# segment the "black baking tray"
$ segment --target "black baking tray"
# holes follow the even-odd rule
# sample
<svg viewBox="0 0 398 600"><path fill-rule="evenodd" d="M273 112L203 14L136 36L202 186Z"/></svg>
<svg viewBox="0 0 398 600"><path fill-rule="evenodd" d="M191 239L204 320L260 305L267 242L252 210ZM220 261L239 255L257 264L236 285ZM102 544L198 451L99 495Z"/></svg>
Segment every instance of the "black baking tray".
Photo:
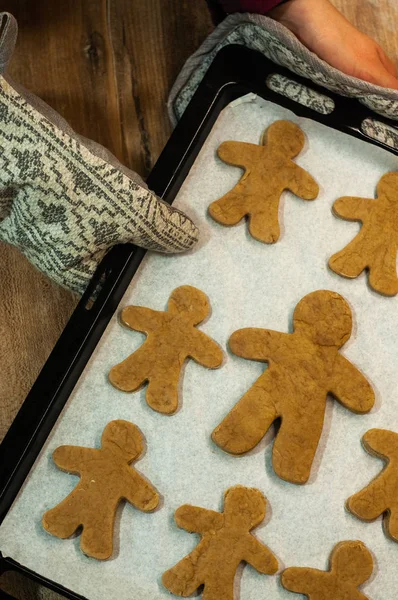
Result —
<svg viewBox="0 0 398 600"><path fill-rule="evenodd" d="M398 156L398 151L367 136L361 130L362 122L369 117L398 130L395 122L374 113L356 100L338 96L276 65L257 52L238 45L230 45L220 51L205 76L147 180L149 187L168 202L172 203L221 110L232 101L250 92L289 109L299 116L306 117L386 149ZM0 520L1 524L86 365L146 252L132 245L121 245L113 248L104 258L5 437L0 447ZM283 75L333 99L336 107L331 114L323 115L269 89L265 80L274 72ZM0 548L0 574L8 570L15 570L71 599L83 599L79 595L43 577L11 559L2 557Z"/></svg>

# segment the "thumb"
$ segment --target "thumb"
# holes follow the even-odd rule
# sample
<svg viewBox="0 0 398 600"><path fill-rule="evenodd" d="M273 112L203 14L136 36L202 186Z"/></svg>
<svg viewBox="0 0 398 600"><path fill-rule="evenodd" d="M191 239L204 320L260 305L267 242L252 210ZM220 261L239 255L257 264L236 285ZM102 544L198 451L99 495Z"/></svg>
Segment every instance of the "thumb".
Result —
<svg viewBox="0 0 398 600"><path fill-rule="evenodd" d="M198 228L189 217L179 210L169 205L148 191L149 196L139 215L145 227L149 232L149 237L137 243L142 246L148 249L157 250L167 253L175 253L182 252L189 249L195 245L198 240L199 234Z"/></svg>
<svg viewBox="0 0 398 600"><path fill-rule="evenodd" d="M108 246L115 243L132 243L147 249L168 253L178 253L189 249L197 242L199 235L198 229L187 215L169 205L148 190L131 182L131 185L135 188L130 195L128 204L119 202L110 234L105 237L98 246Z"/></svg>

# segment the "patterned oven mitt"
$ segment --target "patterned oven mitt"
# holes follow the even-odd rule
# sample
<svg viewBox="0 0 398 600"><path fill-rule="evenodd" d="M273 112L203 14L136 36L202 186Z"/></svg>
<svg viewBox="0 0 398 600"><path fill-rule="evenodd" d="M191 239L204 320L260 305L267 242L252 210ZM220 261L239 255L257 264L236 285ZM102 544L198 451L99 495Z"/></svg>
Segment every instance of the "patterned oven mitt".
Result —
<svg viewBox="0 0 398 600"><path fill-rule="evenodd" d="M174 124L179 120L216 55L224 47L230 44L242 45L260 52L270 60L315 83L341 95L358 98L361 102L376 112L392 119L398 120L398 91L381 87L346 75L319 58L309 50L282 24L268 17L261 15L236 13L226 17L187 61L171 91L168 104L170 118ZM272 75L267 83L271 89L319 112L325 114L332 112L334 105L333 100L280 75ZM398 148L398 133L393 129L371 120L366 120L362 125L364 133L392 146Z"/></svg>
<svg viewBox="0 0 398 600"><path fill-rule="evenodd" d="M61 116L39 99L11 81L4 71L13 51L17 35L17 23L9 13L0 13L0 239L18 247L34 265L58 283L79 293L84 291L98 264L108 249L116 243L130 242L149 249L170 253L185 251L197 241L198 232L191 220L179 211L170 207L151 192L140 177L120 164L105 148L76 134Z"/></svg>

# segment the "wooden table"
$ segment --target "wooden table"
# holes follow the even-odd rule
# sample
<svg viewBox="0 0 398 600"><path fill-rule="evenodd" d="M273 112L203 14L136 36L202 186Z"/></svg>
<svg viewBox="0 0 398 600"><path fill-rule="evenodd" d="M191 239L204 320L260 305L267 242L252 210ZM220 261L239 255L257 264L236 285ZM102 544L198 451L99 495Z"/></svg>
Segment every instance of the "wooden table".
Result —
<svg viewBox="0 0 398 600"><path fill-rule="evenodd" d="M176 0L0 0L0 9L9 11L17 17L20 29L17 47L9 72L17 80L46 101L66 118L77 132L106 146L124 163L144 176L148 174L169 136L171 130L166 109L168 92L186 58L193 53L213 28L204 0ZM0 403L0 440L3 437L66 323L76 303L76 297L52 283L28 263L18 250L1 243L0 248Z"/></svg>
<svg viewBox="0 0 398 600"><path fill-rule="evenodd" d="M171 131L165 105L169 89L187 57L196 49L213 28L203 0L0 0L0 10L8 10L17 17L20 30L17 48L9 71L13 77L42 98L63 115L77 132L106 146L124 163L144 176L149 173ZM52 283L32 267L17 250L0 243L0 440L5 433L67 321L76 303L76 297ZM396 0L333 0L334 4L360 29L375 38L398 64L398 39L396 35L398 20L398 5ZM0 587L21 598L56 598L54 594L41 589L30 582L22 586L14 575L8 573L1 581Z"/></svg>

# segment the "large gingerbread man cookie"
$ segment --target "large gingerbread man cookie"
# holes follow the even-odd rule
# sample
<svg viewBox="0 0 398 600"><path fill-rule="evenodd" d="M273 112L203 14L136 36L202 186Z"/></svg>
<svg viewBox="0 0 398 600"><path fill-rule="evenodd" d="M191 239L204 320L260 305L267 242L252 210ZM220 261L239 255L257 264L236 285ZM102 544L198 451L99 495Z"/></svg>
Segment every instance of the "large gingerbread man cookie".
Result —
<svg viewBox="0 0 398 600"><path fill-rule="evenodd" d="M368 600L366 596L359 591L358 587L366 582L371 577L373 570L373 561L372 556L366 546L361 541L345 541L335 546L330 559L330 568L327 572L312 568L288 568L282 573L281 580L283 586L289 591L305 595L311 600Z"/></svg>
<svg viewBox="0 0 398 600"><path fill-rule="evenodd" d="M206 509L189 505L182 506L175 513L176 524L187 531L200 534L202 540L193 551L163 575L162 582L169 591L179 596L187 597L194 593L200 586L204 584L203 600L233 600L234 596L233 590L236 571L241 562L246 562L262 574L275 574L278 568L277 560L271 551L251 534L251 530L264 520L266 509L266 499L259 490L238 486L228 489L224 496L224 511L221 513Z"/></svg>
<svg viewBox="0 0 398 600"><path fill-rule="evenodd" d="M300 484L307 482L323 427L327 395L331 394L350 410L359 413L369 412L374 404L374 392L368 381L356 367L338 351L350 337L352 328L352 316L350 308L342 296L334 292L322 290L308 294L296 306L293 318L294 332L290 334L264 329L247 328L234 332L229 341L230 350L238 356L248 359L265 362L270 365L213 432L212 437L216 444L226 451L236 455L248 452L259 443L275 420L281 418L281 425L275 439L273 451L273 467L279 477L293 483Z"/></svg>
<svg viewBox="0 0 398 600"><path fill-rule="evenodd" d="M222 365L223 353L219 345L208 336L195 327L208 316L210 309L209 301L203 292L191 286L181 286L173 291L169 299L167 311L163 312L139 306L129 306L122 311L121 318L123 324L130 328L147 334L147 338L140 348L121 363L111 369L109 379L114 386L123 391L130 392L137 390L144 384L148 383L146 401L151 408L161 413L170 414L176 411L178 404L178 384L182 367L187 357L208 368L215 369Z"/></svg>
<svg viewBox="0 0 398 600"><path fill-rule="evenodd" d="M388 296L395 296L398 292L397 261L398 239L398 172L391 172L382 177L377 187L377 200L354 197L343 197L336 200L333 207L334 213L341 218L362 223L361 230L347 246L332 256L329 261L330 268L337 273L349 278L357 278L367 267L369 271L369 284L375 291Z"/></svg>
<svg viewBox="0 0 398 600"><path fill-rule="evenodd" d="M142 434L134 424L121 420L116 420L109 423L103 431L100 449L71 446L60 446L53 452L53 460L60 469L80 476L80 480L73 491L58 505L44 514L42 521L43 527L54 536L64 539L71 536L82 526L80 545L82 552L91 557L104 560L111 556L113 549L113 534L116 509L121 501L125 500L138 509L146 512L154 510L158 505L159 497L153 486L128 464L140 456L144 448L144 442Z"/></svg>
<svg viewBox="0 0 398 600"><path fill-rule="evenodd" d="M363 445L368 452L381 459L387 464L379 475L366 487L347 500L347 508L360 519L366 521L372 521L383 515L385 531L394 541L398 542L398 433L381 429L371 429L364 435L362 441Z"/></svg>
<svg viewBox="0 0 398 600"><path fill-rule="evenodd" d="M280 238L279 213L280 194L286 189L305 200L314 200L319 192L319 187L311 175L291 160L303 150L305 139L303 131L293 122L280 120L273 123L264 134L261 145L232 141L223 142L218 150L218 155L226 163L243 168L245 172L241 179L235 187L221 198L210 205L208 214L220 224L229 226L238 224L244 216L248 216L250 235L263 243L274 243Z"/></svg>

